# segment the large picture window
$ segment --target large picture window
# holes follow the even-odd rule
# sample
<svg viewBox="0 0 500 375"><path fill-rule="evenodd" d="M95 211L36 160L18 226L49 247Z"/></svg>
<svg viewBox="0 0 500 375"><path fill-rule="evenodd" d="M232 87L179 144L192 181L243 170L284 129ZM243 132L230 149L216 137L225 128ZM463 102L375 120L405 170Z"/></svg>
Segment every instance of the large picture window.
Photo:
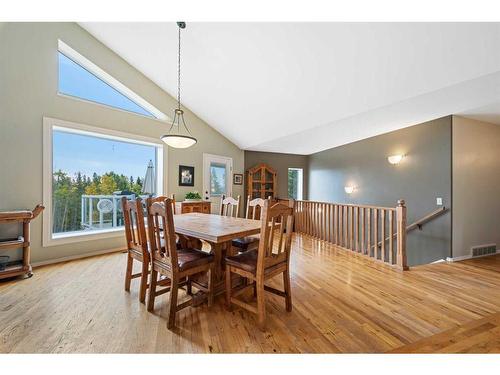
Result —
<svg viewBox="0 0 500 375"><path fill-rule="evenodd" d="M141 197L155 196L162 193L162 162L163 154L161 145L140 140L85 130L81 128L60 126L49 121L46 125L46 137L50 137L50 149L45 153L50 156L51 162L44 172L46 178L50 178L49 195L50 215L50 241L88 234L112 232L119 230L123 227L123 214L121 208L121 200L124 196L130 199Z"/></svg>

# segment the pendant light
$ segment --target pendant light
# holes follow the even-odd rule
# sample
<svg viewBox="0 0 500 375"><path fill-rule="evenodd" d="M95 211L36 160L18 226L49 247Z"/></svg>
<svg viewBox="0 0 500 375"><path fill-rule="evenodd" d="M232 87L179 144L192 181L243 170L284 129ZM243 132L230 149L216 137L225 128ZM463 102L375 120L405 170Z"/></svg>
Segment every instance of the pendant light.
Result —
<svg viewBox="0 0 500 375"><path fill-rule="evenodd" d="M177 22L178 28L178 84L177 103L177 107L174 111L174 116L168 134L162 136L161 140L171 147L176 148L187 148L197 143L197 139L193 137L186 124L183 116L184 112L181 108L180 93L180 84L181 40L181 29L183 29L187 26L185 22ZM181 131L183 126L185 130L185 134Z"/></svg>

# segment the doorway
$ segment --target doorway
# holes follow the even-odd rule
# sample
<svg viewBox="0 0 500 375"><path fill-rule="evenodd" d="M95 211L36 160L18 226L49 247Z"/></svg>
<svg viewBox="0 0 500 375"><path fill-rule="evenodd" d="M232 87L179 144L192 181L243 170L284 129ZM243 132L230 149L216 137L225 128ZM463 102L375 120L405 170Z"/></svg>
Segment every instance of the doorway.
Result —
<svg viewBox="0 0 500 375"><path fill-rule="evenodd" d="M232 158L228 157L203 153L203 199L206 201L211 201L211 212L215 213L219 212L220 206L221 195L232 196L232 178L233 162Z"/></svg>

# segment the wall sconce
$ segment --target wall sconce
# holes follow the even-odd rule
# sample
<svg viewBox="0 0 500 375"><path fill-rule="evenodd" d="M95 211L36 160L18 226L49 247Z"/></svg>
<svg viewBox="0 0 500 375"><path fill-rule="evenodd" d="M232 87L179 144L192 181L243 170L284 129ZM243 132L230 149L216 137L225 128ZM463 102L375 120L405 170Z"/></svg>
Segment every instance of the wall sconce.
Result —
<svg viewBox="0 0 500 375"><path fill-rule="evenodd" d="M354 186L345 186L344 189L347 194L352 194L354 192L355 188Z"/></svg>
<svg viewBox="0 0 500 375"><path fill-rule="evenodd" d="M400 154L396 154L398 155L392 155L387 158L389 163L393 165L396 165L400 163L404 157L406 155Z"/></svg>

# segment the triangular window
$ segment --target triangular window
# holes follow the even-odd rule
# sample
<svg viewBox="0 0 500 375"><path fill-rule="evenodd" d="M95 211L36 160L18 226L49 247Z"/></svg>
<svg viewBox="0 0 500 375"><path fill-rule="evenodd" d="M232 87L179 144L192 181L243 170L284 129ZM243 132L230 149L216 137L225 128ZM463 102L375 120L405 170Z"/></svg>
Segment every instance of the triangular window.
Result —
<svg viewBox="0 0 500 375"><path fill-rule="evenodd" d="M59 40L58 64L59 66L59 83L58 87L59 93L120 109L149 117L166 120L166 116L153 106L84 57Z"/></svg>

